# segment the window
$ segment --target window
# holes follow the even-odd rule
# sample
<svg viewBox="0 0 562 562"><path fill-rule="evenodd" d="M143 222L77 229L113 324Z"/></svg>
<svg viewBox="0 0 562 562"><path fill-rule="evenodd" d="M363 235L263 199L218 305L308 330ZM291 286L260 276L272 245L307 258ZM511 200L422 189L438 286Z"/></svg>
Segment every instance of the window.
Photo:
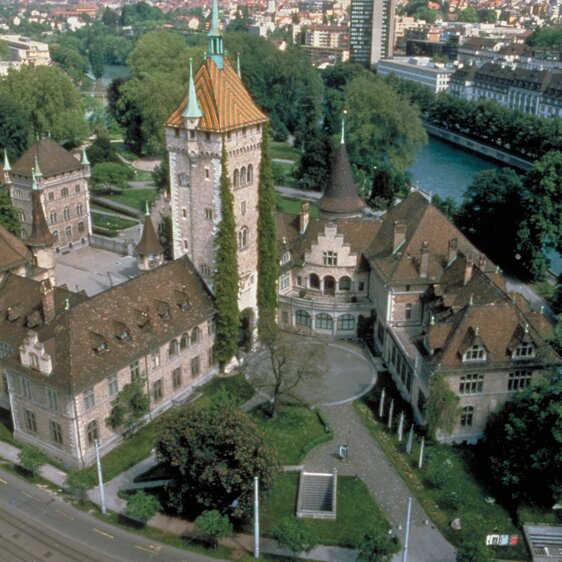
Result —
<svg viewBox="0 0 562 562"><path fill-rule="evenodd" d="M282 312L281 310L281 323L284 324L288 324L289 322L289 315L287 310L283 310Z"/></svg>
<svg viewBox="0 0 562 562"><path fill-rule="evenodd" d="M198 356L195 356L191 361L191 374L192 378L193 378L197 377L200 373L200 361Z"/></svg>
<svg viewBox="0 0 562 562"><path fill-rule="evenodd" d="M171 357L177 354L179 350L179 348L178 341L175 339L170 342L168 350L169 357Z"/></svg>
<svg viewBox="0 0 562 562"><path fill-rule="evenodd" d="M290 252L285 252L282 254L281 261L281 265L283 265L289 262L290 260Z"/></svg>
<svg viewBox="0 0 562 562"><path fill-rule="evenodd" d="M172 373L172 377L173 389L176 390L182 385L182 374L181 367L178 367L174 369Z"/></svg>
<svg viewBox="0 0 562 562"><path fill-rule="evenodd" d="M514 355L513 353L513 358L518 359L524 359L531 358L535 356L535 347L533 343L529 342L522 342L515 350Z"/></svg>
<svg viewBox="0 0 562 562"><path fill-rule="evenodd" d="M196 327L192 330L191 337L191 345L193 345L199 342L201 338L201 333L200 328Z"/></svg>
<svg viewBox="0 0 562 562"><path fill-rule="evenodd" d="M296 282L297 286L302 286L302 278L301 276L297 276L297 280Z"/></svg>
<svg viewBox="0 0 562 562"><path fill-rule="evenodd" d="M116 374L114 374L107 377L107 379L108 395L111 396L115 395L118 391L119 390L118 385L118 379Z"/></svg>
<svg viewBox="0 0 562 562"><path fill-rule="evenodd" d="M76 204L76 214L77 216L81 216L83 213L83 206L82 204L78 204L77 206Z"/></svg>
<svg viewBox="0 0 562 562"><path fill-rule="evenodd" d="M48 199L49 201L53 201L54 199L54 192L49 192L48 195Z"/></svg>
<svg viewBox="0 0 562 562"><path fill-rule="evenodd" d="M315 325L316 329L324 329L329 330L333 329L333 318L329 315L325 313L321 313L316 316L315 321Z"/></svg>
<svg viewBox="0 0 562 562"><path fill-rule="evenodd" d="M239 232L238 237L239 249L242 250L246 249L248 245L248 238L249 232L247 227L242 227L242 228Z"/></svg>
<svg viewBox="0 0 562 562"><path fill-rule="evenodd" d="M35 353L31 352L29 355L31 368L38 370L39 368L39 361L38 357Z"/></svg>
<svg viewBox="0 0 562 562"><path fill-rule="evenodd" d="M240 205L241 205L241 214L244 215L246 214L247 210L247 206L246 201L242 201Z"/></svg>
<svg viewBox="0 0 562 562"><path fill-rule="evenodd" d="M182 216L183 218L187 218L187 209L183 208L182 211Z"/></svg>
<svg viewBox="0 0 562 562"><path fill-rule="evenodd" d="M159 379L153 383L153 398L155 402L158 402L162 400L163 396L163 386L162 379Z"/></svg>
<svg viewBox="0 0 562 562"><path fill-rule="evenodd" d="M68 225L65 229L65 235L67 239L71 238L72 233L71 231L71 227L69 226Z"/></svg>
<svg viewBox="0 0 562 562"><path fill-rule="evenodd" d="M58 410L58 394L56 390L49 388L47 390L47 397L48 401L49 409L56 411Z"/></svg>
<svg viewBox="0 0 562 562"><path fill-rule="evenodd" d="M532 372L525 370L519 370L509 374L508 385L508 391L514 391L522 389L530 385L532 377Z"/></svg>
<svg viewBox="0 0 562 562"><path fill-rule="evenodd" d="M208 180L210 179L210 172L209 168L205 168L205 179Z"/></svg>
<svg viewBox="0 0 562 562"><path fill-rule="evenodd" d="M87 411L91 409L95 404L95 400L94 391L92 387L91 387L83 392L84 407Z"/></svg>
<svg viewBox="0 0 562 562"><path fill-rule="evenodd" d="M37 433L37 423L36 416L34 412L26 409L25 412L25 425L28 431L33 433Z"/></svg>
<svg viewBox="0 0 562 562"><path fill-rule="evenodd" d="M468 348L465 352L463 356L463 361L481 361L486 360L486 351L484 347L479 345L473 345Z"/></svg>
<svg viewBox="0 0 562 562"><path fill-rule="evenodd" d="M320 279L318 275L314 273L311 273L309 277L309 284L310 288L319 289L320 287Z"/></svg>
<svg viewBox="0 0 562 562"><path fill-rule="evenodd" d="M185 174L180 174L178 177L178 183L180 187L188 187L189 185L189 180L187 175Z"/></svg>
<svg viewBox="0 0 562 562"><path fill-rule="evenodd" d="M312 325L312 320L310 315L307 311L301 310L297 310L296 315L296 324L299 326L311 327Z"/></svg>
<svg viewBox="0 0 562 562"><path fill-rule="evenodd" d="M69 193L68 187L67 189L66 187L61 189L61 197L63 198L68 197Z"/></svg>
<svg viewBox="0 0 562 562"><path fill-rule="evenodd" d="M25 214L23 210L21 209L19 209L19 217L21 222L25 222Z"/></svg>
<svg viewBox="0 0 562 562"><path fill-rule="evenodd" d="M203 277L207 279L211 277L211 269L208 264L203 264L201 268L201 273Z"/></svg>
<svg viewBox="0 0 562 562"><path fill-rule="evenodd" d="M247 182L248 184L252 184L253 182L253 166L250 164L247 169Z"/></svg>
<svg viewBox="0 0 562 562"><path fill-rule="evenodd" d="M57 242L59 238L59 234L58 230L53 230L52 234Z"/></svg>
<svg viewBox="0 0 562 562"><path fill-rule="evenodd" d="M279 279L279 286L280 290L283 290L288 288L290 283L290 275L288 272L282 274Z"/></svg>
<svg viewBox="0 0 562 562"><path fill-rule="evenodd" d="M236 188L239 186L239 172L238 170L234 170L233 174L233 178L232 183L233 183L233 187Z"/></svg>
<svg viewBox="0 0 562 562"><path fill-rule="evenodd" d="M214 320L210 320L207 324L207 334L210 336L214 335L216 331L216 327L215 322Z"/></svg>
<svg viewBox="0 0 562 562"><path fill-rule="evenodd" d="M209 208L206 208L205 211L205 219L208 220L212 221L213 219L213 210Z"/></svg>
<svg viewBox="0 0 562 562"><path fill-rule="evenodd" d="M70 218L70 210L68 207L64 209L63 214L65 220L69 220Z"/></svg>
<svg viewBox="0 0 562 562"><path fill-rule="evenodd" d="M343 315L338 318L337 323L337 329L343 331L350 331L355 329L355 319L353 315L346 314L348 315Z"/></svg>
<svg viewBox="0 0 562 562"><path fill-rule="evenodd" d="M50 222L51 224L55 224L57 221L57 215L55 211L51 211L50 214Z"/></svg>
<svg viewBox="0 0 562 562"><path fill-rule="evenodd" d="M323 264L326 265L333 266L337 266L337 253L332 251L325 251L327 252L323 252Z"/></svg>
<svg viewBox="0 0 562 562"><path fill-rule="evenodd" d="M158 351L151 353L151 365L154 370L160 366L160 356Z"/></svg>
<svg viewBox="0 0 562 562"><path fill-rule="evenodd" d="M24 378L21 379L22 385L22 394L24 398L31 399L32 397L31 387L31 383L28 379Z"/></svg>
<svg viewBox="0 0 562 562"><path fill-rule="evenodd" d="M189 346L189 335L186 333L185 333L181 336L180 341L180 350L184 350L188 348Z"/></svg>
<svg viewBox="0 0 562 562"><path fill-rule="evenodd" d="M86 429L88 446L93 447L99 438L98 424L96 420L92 420L87 424Z"/></svg>
<svg viewBox="0 0 562 562"><path fill-rule="evenodd" d="M62 446L63 440L62 428L60 424L54 421L50 420L49 423L49 429L51 441L56 444Z"/></svg>
<svg viewBox="0 0 562 562"><path fill-rule="evenodd" d="M140 380L140 370L139 361L137 360L130 364L129 367L131 379L132 382L136 382L136 381Z"/></svg>
<svg viewBox="0 0 562 562"><path fill-rule="evenodd" d="M246 168L243 166L240 171L240 184L241 186L245 186L247 183L247 181Z"/></svg>
<svg viewBox="0 0 562 562"><path fill-rule="evenodd" d="M85 231L84 222L79 222L78 225L78 231L79 233L83 233Z"/></svg>
<svg viewBox="0 0 562 562"><path fill-rule="evenodd" d="M210 366L215 364L216 363L215 352L215 348L213 345L212 347L208 349L208 365Z"/></svg>
<svg viewBox="0 0 562 562"><path fill-rule="evenodd" d="M188 241L184 239L183 242L184 250L187 251L188 249Z"/></svg>
<svg viewBox="0 0 562 562"><path fill-rule="evenodd" d="M461 427L470 427L473 425L474 407L472 406L467 406L462 409L462 412L460 418L460 423Z"/></svg>
<svg viewBox="0 0 562 562"><path fill-rule="evenodd" d="M459 394L470 394L481 393L483 389L483 381L484 375L476 373L472 374L461 375L460 379L459 390Z"/></svg>
<svg viewBox="0 0 562 562"><path fill-rule="evenodd" d="M81 186L78 184L76 184L75 187L75 193L80 193L81 189Z"/></svg>
<svg viewBox="0 0 562 562"><path fill-rule="evenodd" d="M345 277L340 278L338 284L340 292L341 291L347 291L351 290L351 281L350 277L345 276Z"/></svg>
<svg viewBox="0 0 562 562"><path fill-rule="evenodd" d="M412 318L412 314L413 304L411 303L406 303L405 308L405 320L409 320Z"/></svg>

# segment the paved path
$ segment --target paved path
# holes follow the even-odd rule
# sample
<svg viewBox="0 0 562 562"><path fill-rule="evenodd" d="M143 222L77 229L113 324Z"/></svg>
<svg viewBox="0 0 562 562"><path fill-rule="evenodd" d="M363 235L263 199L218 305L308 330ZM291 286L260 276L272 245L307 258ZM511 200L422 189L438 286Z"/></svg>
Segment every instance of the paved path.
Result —
<svg viewBox="0 0 562 562"><path fill-rule="evenodd" d="M306 470L325 472L331 472L336 467L340 475L356 475L365 483L373 497L399 537L404 545L404 527L406 518L408 498L412 494L362 422L351 403L322 408L322 410L335 432L334 440L323 444L313 450L308 454L303 463ZM412 508L411 524L408 557L408 562L455 562L455 550L435 527L419 503L414 497ZM342 444L348 444L349 458L345 463L340 461L337 456L338 448ZM394 562L402 560L402 554L394 556Z"/></svg>

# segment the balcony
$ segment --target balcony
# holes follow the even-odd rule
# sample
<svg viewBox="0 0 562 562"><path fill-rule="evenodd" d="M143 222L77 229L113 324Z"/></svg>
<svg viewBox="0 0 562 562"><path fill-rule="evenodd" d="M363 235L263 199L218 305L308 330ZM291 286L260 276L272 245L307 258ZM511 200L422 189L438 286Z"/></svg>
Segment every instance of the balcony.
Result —
<svg viewBox="0 0 562 562"><path fill-rule="evenodd" d="M294 308L307 309L317 311L346 312L359 311L370 312L373 306L369 298L365 296L361 297L350 295L340 295L332 296L324 295L319 292L307 290L306 295L298 296L293 292L287 295L282 295L278 298L280 303L290 305Z"/></svg>

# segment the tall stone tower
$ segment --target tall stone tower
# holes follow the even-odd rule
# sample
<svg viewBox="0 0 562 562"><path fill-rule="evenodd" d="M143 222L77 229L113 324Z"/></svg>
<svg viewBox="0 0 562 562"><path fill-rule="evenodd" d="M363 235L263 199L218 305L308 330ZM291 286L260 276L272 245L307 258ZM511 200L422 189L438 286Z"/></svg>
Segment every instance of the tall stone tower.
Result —
<svg viewBox="0 0 562 562"><path fill-rule="evenodd" d="M214 236L221 217L219 190L221 149L223 142L227 151L228 170L234 202L234 211L238 249L239 295L238 302L240 311L256 309L257 277L257 236L259 167L261 156L262 125L268 118L257 107L242 82L239 74L224 55L223 42L219 28L217 0L213 0L211 25L208 34L208 51L206 59L194 75L191 67L186 97L166 121L166 142L169 153L170 187L174 259L187 253L202 276L211 284L214 267Z"/></svg>

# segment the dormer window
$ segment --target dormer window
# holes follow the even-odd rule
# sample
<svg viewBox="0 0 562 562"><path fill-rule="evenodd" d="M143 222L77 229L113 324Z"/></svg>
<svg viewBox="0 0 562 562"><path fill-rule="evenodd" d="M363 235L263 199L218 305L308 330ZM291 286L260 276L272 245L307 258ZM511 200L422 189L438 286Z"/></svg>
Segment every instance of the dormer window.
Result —
<svg viewBox="0 0 562 562"><path fill-rule="evenodd" d="M479 345L472 345L467 349L463 355L463 361L485 361L487 358L487 354L486 350L483 346Z"/></svg>
<svg viewBox="0 0 562 562"><path fill-rule="evenodd" d="M161 301L157 301L157 311L160 318L164 320L169 320L171 317L170 308L168 304L168 303Z"/></svg>
<svg viewBox="0 0 562 562"><path fill-rule="evenodd" d="M129 330L126 325L120 322L114 321L114 333L116 338L120 341L126 341L130 339L131 335Z"/></svg>
<svg viewBox="0 0 562 562"><path fill-rule="evenodd" d="M281 265L283 265L289 262L290 260L290 252L285 252L282 254L281 261Z"/></svg>
<svg viewBox="0 0 562 562"><path fill-rule="evenodd" d="M531 342L521 342L516 348L512 355L513 359L527 359L531 358L535 356L535 345Z"/></svg>
<svg viewBox="0 0 562 562"><path fill-rule="evenodd" d="M189 309L190 305L189 299L187 293L183 291L175 290L177 291L174 291L176 303L181 310L185 311Z"/></svg>

